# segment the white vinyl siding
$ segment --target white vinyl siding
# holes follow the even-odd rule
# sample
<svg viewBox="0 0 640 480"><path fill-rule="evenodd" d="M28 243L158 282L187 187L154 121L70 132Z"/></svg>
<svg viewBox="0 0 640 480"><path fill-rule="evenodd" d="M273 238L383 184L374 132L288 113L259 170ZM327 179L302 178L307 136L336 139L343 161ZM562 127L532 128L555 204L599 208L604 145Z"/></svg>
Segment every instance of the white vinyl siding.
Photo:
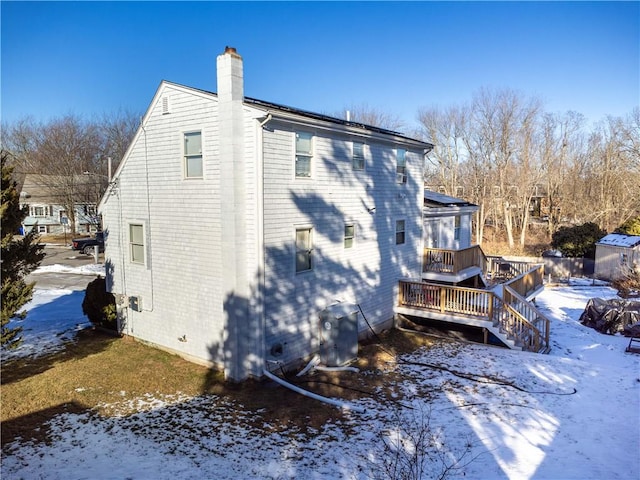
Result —
<svg viewBox="0 0 640 480"><path fill-rule="evenodd" d="M313 134L306 132L296 132L295 137L295 176L305 178L311 177L311 173L313 152Z"/></svg>
<svg viewBox="0 0 640 480"><path fill-rule="evenodd" d="M200 131L195 132L189 132L184 134L184 170L186 178L203 178L203 172L202 141L202 136Z"/></svg>

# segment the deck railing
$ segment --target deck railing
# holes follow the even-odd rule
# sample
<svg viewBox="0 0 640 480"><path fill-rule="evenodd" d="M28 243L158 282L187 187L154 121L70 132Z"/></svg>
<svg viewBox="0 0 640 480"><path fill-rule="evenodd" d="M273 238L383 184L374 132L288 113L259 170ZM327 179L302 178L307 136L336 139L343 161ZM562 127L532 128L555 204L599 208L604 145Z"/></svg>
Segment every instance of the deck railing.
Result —
<svg viewBox="0 0 640 480"><path fill-rule="evenodd" d="M510 340L525 350L537 352L548 351L549 341L549 322L540 311L517 292L508 286L504 287L505 300L501 299L490 291L477 289L442 285L415 281L399 281L399 305L444 314L469 316L490 321L502 331Z"/></svg>
<svg viewBox="0 0 640 480"><path fill-rule="evenodd" d="M486 263L486 258L479 245L475 245L461 250L453 250L433 248L425 248L423 256L423 272L431 272L456 274L465 269L474 266L483 268Z"/></svg>
<svg viewBox="0 0 640 480"><path fill-rule="evenodd" d="M543 286L544 270L544 264L525 264L528 265L528 270L511 280L506 282L505 285L509 287L523 297L526 297Z"/></svg>
<svg viewBox="0 0 640 480"><path fill-rule="evenodd" d="M471 288L457 287L410 281L400 281L399 300L399 305L435 311L442 313L450 313L483 317L490 321L492 314L492 303L493 292Z"/></svg>
<svg viewBox="0 0 640 480"><path fill-rule="evenodd" d="M525 274L532 269L532 264L528 262L506 260L502 257L494 256L487 256L487 264L485 273L492 279L496 280L503 281Z"/></svg>
<svg viewBox="0 0 640 480"><path fill-rule="evenodd" d="M539 352L549 350L549 338L550 322L542 312L533 304L511 287L505 285L503 291L503 298L504 302L510 309L514 311L533 327L535 331L535 335L528 337L528 341L523 341L529 346L528 350Z"/></svg>

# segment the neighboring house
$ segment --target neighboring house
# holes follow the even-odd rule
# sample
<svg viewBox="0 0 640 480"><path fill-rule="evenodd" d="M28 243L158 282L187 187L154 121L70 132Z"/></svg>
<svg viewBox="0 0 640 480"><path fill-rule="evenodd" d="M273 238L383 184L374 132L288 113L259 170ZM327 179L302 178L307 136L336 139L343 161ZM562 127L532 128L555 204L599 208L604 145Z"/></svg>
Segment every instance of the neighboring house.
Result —
<svg viewBox="0 0 640 480"><path fill-rule="evenodd" d="M596 243L595 264L594 275L598 278L609 280L615 280L621 277L635 269L640 269L640 236L613 233L607 235Z"/></svg>
<svg viewBox="0 0 640 480"><path fill-rule="evenodd" d="M243 90L243 62L234 49L227 48L217 59L218 94L163 81L157 91L99 209L104 219L107 289L116 295L121 332L198 362L223 368L226 377L235 380L262 376L265 370L298 364L327 347L326 338L342 330L364 335L370 326L378 330L392 325L400 278L420 278L423 248L422 221L424 155L433 146L394 132L245 97Z"/></svg>
<svg viewBox="0 0 640 480"><path fill-rule="evenodd" d="M38 233L45 234L61 234L74 232L83 233L93 233L101 226L97 212L97 204L99 187L94 179L86 175L65 176L59 175L33 174L26 174L21 190L20 197L21 206L29 205L29 214L23 221L23 227L26 232L37 226ZM75 215L75 230L70 223L70 216L62 201L67 195L72 195L76 198L74 207ZM76 190L70 190L69 185L76 185Z"/></svg>

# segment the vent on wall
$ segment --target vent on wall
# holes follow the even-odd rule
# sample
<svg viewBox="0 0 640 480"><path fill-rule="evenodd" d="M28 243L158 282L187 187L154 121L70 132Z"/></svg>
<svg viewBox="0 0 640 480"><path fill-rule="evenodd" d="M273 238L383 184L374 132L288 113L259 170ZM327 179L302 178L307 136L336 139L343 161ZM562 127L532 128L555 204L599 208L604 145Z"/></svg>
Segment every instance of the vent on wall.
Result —
<svg viewBox="0 0 640 480"><path fill-rule="evenodd" d="M162 115L170 113L169 102L169 98L165 96L165 97L162 98Z"/></svg>
<svg viewBox="0 0 640 480"><path fill-rule="evenodd" d="M141 312L142 310L142 301L141 297L137 296L130 296L129 299L129 307L132 311Z"/></svg>

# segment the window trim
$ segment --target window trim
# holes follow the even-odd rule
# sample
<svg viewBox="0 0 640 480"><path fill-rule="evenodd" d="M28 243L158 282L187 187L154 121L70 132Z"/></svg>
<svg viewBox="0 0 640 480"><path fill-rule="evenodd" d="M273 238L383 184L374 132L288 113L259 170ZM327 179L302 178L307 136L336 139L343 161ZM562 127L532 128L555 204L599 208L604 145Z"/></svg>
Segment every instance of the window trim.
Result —
<svg viewBox="0 0 640 480"><path fill-rule="evenodd" d="M351 142L351 148L352 152L351 159L351 164L352 170L357 171L364 171L366 163L365 150L365 143L363 142L355 140ZM356 145L361 145L361 149L360 156L356 156ZM356 162L358 159L358 166L356 166ZM361 161L361 166L359 165Z"/></svg>
<svg viewBox="0 0 640 480"><path fill-rule="evenodd" d="M314 267L313 250L313 227L309 225L296 225L294 228L294 246L295 250L294 261L294 268L295 274L300 274L313 271ZM308 244L305 249L298 248L298 232L302 231L308 231ZM298 270L299 261L298 263L298 255L306 251L308 268Z"/></svg>
<svg viewBox="0 0 640 480"><path fill-rule="evenodd" d="M395 233L395 244L397 245L401 245L406 244L406 220L404 219L399 219L401 220L396 220ZM399 228L400 224L402 225L402 229L400 231ZM399 241L399 235L401 235L401 241Z"/></svg>
<svg viewBox="0 0 640 480"><path fill-rule="evenodd" d="M147 262L147 251L146 226L144 222L136 221L127 222L128 227L127 232L128 247L129 253L129 263L137 265L141 265L146 266ZM131 229L135 226L139 226L142 230L142 261L138 261L134 260L134 256L133 249L134 245L141 245L133 242Z"/></svg>
<svg viewBox="0 0 640 480"><path fill-rule="evenodd" d="M203 135L202 130L188 130L182 132L182 158L183 178L186 180L200 180L204 178L204 172ZM188 135L199 134L200 136L200 155L187 155L186 142ZM189 159L194 159L200 157L200 162L201 176L191 176L187 173L189 172L188 165Z"/></svg>
<svg viewBox="0 0 640 480"><path fill-rule="evenodd" d="M344 228L343 249L351 249L354 247L356 238L356 226L354 222L348 222L344 224ZM352 232L350 236L347 233L347 229L351 226ZM349 245L346 244L349 243Z"/></svg>
<svg viewBox="0 0 640 480"><path fill-rule="evenodd" d="M315 134L312 132L301 130L296 130L294 133L294 144L293 148L294 152L294 179L308 179L313 177L313 161L315 146ZM310 152L298 152L298 139L299 135L308 135L310 142ZM309 164L308 171L308 175L299 175L297 166L298 162L298 157L303 157L308 159Z"/></svg>

